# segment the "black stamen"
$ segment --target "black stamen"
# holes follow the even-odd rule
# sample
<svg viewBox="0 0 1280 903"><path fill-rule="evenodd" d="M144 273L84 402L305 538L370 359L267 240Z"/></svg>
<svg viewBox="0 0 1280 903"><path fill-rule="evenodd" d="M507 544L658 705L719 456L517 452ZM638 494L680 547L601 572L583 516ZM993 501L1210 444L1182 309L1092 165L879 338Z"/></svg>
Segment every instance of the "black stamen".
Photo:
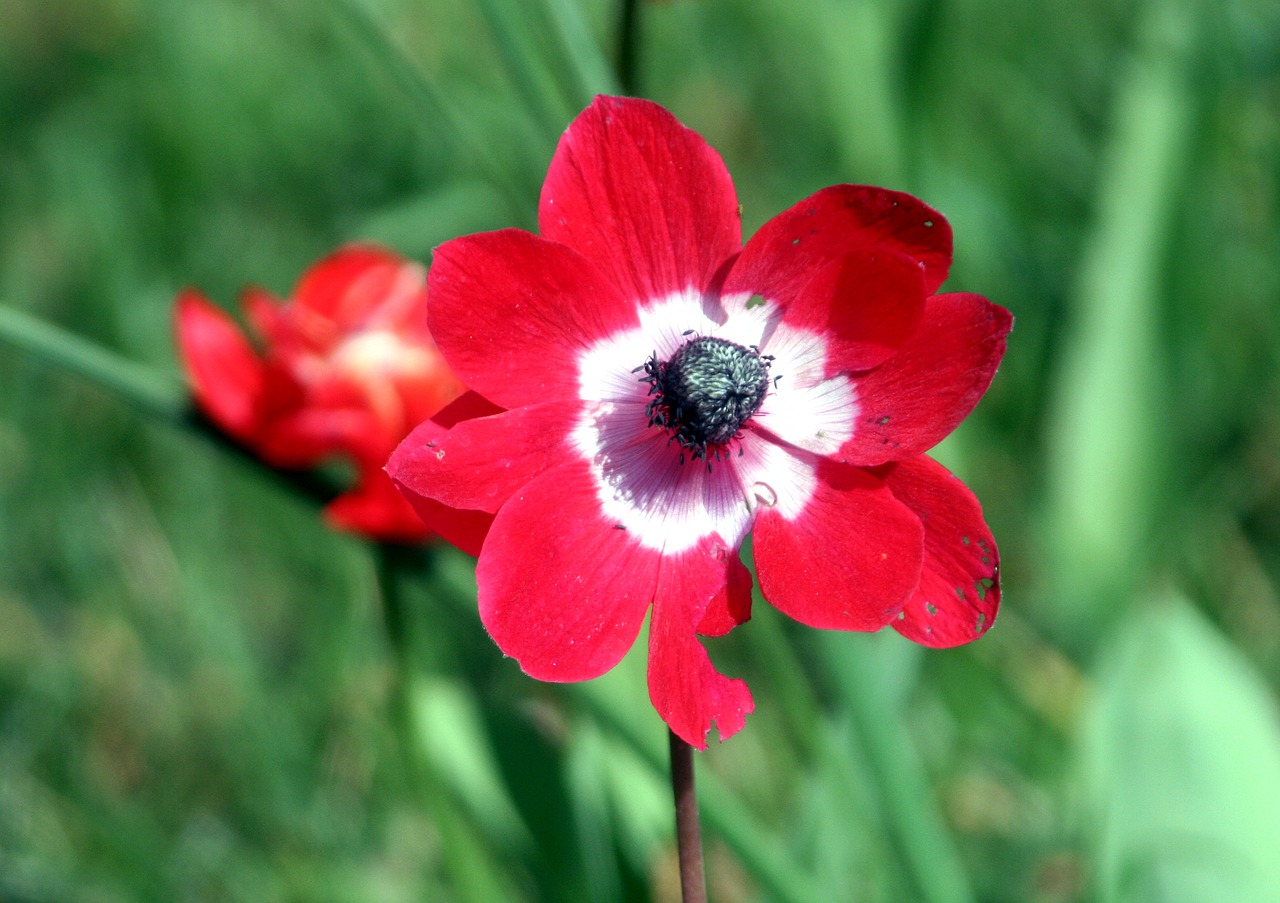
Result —
<svg viewBox="0 0 1280 903"><path fill-rule="evenodd" d="M641 379L650 383L646 412L651 426L658 426L672 431L669 441L678 441L682 449L680 460L683 464L686 450L693 459L706 461L709 470L713 460L722 460L728 456L727 444L740 434L741 428L759 410L769 387L769 368L774 356L760 354L757 346L745 347L722 338L698 337L683 344L668 361L660 361L655 353L642 368L645 374Z"/></svg>

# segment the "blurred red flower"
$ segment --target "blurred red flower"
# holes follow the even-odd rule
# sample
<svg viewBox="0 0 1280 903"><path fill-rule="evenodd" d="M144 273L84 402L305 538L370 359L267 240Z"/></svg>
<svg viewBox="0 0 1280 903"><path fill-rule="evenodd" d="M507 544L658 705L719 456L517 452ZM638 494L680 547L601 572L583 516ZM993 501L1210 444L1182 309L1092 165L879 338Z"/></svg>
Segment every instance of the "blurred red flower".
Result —
<svg viewBox="0 0 1280 903"><path fill-rule="evenodd" d="M340 249L306 271L287 302L257 288L246 289L240 301L257 340L252 344L228 315L195 290L182 291L176 302L177 343L198 407L215 425L275 467L305 469L333 456L348 459L356 469L355 486L328 505L325 516L334 526L382 540L419 541L436 531L476 552L487 518L429 508L426 523L393 487L383 469L389 454L409 431L459 396L465 389L442 359L428 329L425 268L379 247L354 245Z"/></svg>
<svg viewBox="0 0 1280 903"><path fill-rule="evenodd" d="M714 720L723 739L741 728L754 703L745 683L717 674L696 635L721 635L749 617L752 579L737 553L749 531L763 597L786 614L814 627L872 631L890 625L915 642L943 647L971 641L992 625L999 601L997 549L973 494L925 454L973 409L997 370L1012 319L1007 311L973 294L936 294L951 265L951 229L940 214L908 194L848 184L824 189L777 216L742 247L737 196L720 156L664 109L648 101L601 97L573 122L560 141L541 194L538 236L514 229L459 238L438 248L429 277L432 330L446 358L469 386L503 411L462 421L451 429L424 423L398 448L387 469L412 500L496 513L476 568L481 618L498 645L536 679L587 680L612 668L632 645L650 606L649 690L657 712L685 741L702 748Z"/></svg>

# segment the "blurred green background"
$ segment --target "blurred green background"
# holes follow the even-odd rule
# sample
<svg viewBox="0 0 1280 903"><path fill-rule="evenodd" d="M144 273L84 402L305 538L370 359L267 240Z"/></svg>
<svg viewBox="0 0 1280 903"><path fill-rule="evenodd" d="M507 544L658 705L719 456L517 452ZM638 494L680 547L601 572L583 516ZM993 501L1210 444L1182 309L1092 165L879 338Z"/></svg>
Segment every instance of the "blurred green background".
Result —
<svg viewBox="0 0 1280 903"><path fill-rule="evenodd" d="M956 232L952 287L987 294L1017 315L1006 362L981 407L936 453L979 493L1003 553L1004 609L988 637L958 651L925 651L896 636L824 634L795 627L760 603L750 625L708 645L723 671L749 680L758 704L744 733L698 757L713 901L1273 903L1280 899L1280 315L1280 6L1270 0L683 0L640 8L638 92L662 102L719 148L735 178L749 229L827 183L869 182L912 191L946 213ZM312 504L199 438L141 415L108 391L0 344L0 902L676 900L663 726L646 700L642 655L588 686L536 685L500 656L477 621L469 558L444 550L425 557L420 577L391 585L407 612L399 645L388 640L377 576L395 556L324 530ZM376 239L426 261L433 246L461 232L533 223L538 187L558 135L595 91L616 91L618 6L597 0L0 0L0 302L93 340L178 386L169 311L178 288L195 284L229 307L247 282L286 293L305 266L345 240Z"/></svg>

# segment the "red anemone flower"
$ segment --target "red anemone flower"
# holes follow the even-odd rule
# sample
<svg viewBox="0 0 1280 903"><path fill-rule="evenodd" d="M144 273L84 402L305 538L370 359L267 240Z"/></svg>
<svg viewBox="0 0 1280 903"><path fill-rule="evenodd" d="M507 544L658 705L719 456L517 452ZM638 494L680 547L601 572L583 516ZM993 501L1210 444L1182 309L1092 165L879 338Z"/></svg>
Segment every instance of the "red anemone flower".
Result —
<svg viewBox="0 0 1280 903"><path fill-rule="evenodd" d="M310 467L327 458L341 455L355 464L356 485L330 503L325 514L335 526L384 540L417 541L437 531L456 534L459 519L444 511L425 523L391 484L383 469L388 455L413 427L434 414L465 391L438 351L428 329L425 268L379 247L353 245L339 250L313 266L300 280L290 301L282 302L259 288L245 290L241 302L263 350L257 351L228 315L191 289L177 298L176 327L178 346L198 406L214 424L274 466L293 469ZM477 549L486 519L471 513L464 517L463 544Z"/></svg>
<svg viewBox="0 0 1280 903"><path fill-rule="evenodd" d="M749 617L751 578L737 552L750 531L762 596L792 618L814 627L873 631L888 625L926 646L951 646L975 639L992 624L999 599L996 547L973 493L925 453L972 410L995 374L1012 320L1007 311L973 294L936 294L951 261L951 233L943 216L908 194L848 184L823 189L770 221L742 247L736 191L718 154L663 108L643 100L600 97L571 124L559 143L540 197L540 236L510 229L455 239L437 249L429 277L432 331L454 371L499 413L465 419L448 430L427 422L402 443L387 468L409 499L495 513L477 565L480 615L497 644L535 678L565 682L593 678L612 668L632 645L650 608L649 685L652 704L675 733L701 749L714 720L723 739L741 728L754 703L745 683L717 674L696 635L720 635Z"/></svg>

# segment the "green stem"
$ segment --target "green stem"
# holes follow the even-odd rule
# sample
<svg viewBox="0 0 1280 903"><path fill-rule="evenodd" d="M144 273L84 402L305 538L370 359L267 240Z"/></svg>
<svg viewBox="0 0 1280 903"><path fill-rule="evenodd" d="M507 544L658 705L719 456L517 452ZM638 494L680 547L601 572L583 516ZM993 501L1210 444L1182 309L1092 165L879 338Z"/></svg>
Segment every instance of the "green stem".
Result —
<svg viewBox="0 0 1280 903"><path fill-rule="evenodd" d="M640 0L623 0L620 17L618 45L618 80L625 95L634 96L638 94L639 18Z"/></svg>
<svg viewBox="0 0 1280 903"><path fill-rule="evenodd" d="M683 903L706 903L707 895L693 759L693 748L669 729L669 740L671 767L671 779L675 809L676 832L681 886Z"/></svg>
<svg viewBox="0 0 1280 903"><path fill-rule="evenodd" d="M413 795L429 813L439 837L445 862L456 885L457 899L470 903L511 898L512 889L508 887L495 863L490 836L484 838L453 789L446 786L420 742L421 728L414 703L415 663L419 651L411 627L404 584L412 573L434 570L437 560L433 549L378 542L373 547L381 613L394 664L390 718L404 774Z"/></svg>
<svg viewBox="0 0 1280 903"><path fill-rule="evenodd" d="M0 306L0 339L48 364L75 374L110 391L147 415L178 425L185 425L187 414L186 394L177 383L159 378L151 371L85 339L10 306Z"/></svg>
<svg viewBox="0 0 1280 903"><path fill-rule="evenodd" d="M427 552L389 543L376 543L374 547L377 581L384 627L398 670L397 678L402 682L413 660L412 640L409 629L401 583L405 573L421 564L426 558Z"/></svg>
<svg viewBox="0 0 1280 903"><path fill-rule="evenodd" d="M0 306L0 340L55 368L71 373L108 391L148 417L190 434L198 435L225 453L242 462L252 464L295 493L322 505L326 504L342 491L338 484L321 473L277 470L269 467L250 450L231 439L191 406L188 395L181 385L88 340L8 306Z"/></svg>
<svg viewBox="0 0 1280 903"><path fill-rule="evenodd" d="M809 903L821 897L808 869L794 858L768 834L757 827L759 819L711 772L704 772L701 790L702 810L709 826L740 860L748 863L766 898L784 903ZM597 722L621 737L656 773L661 774L669 768L649 726L650 717L641 715L631 717L627 709L618 705L596 681L564 685L567 691L585 703Z"/></svg>

